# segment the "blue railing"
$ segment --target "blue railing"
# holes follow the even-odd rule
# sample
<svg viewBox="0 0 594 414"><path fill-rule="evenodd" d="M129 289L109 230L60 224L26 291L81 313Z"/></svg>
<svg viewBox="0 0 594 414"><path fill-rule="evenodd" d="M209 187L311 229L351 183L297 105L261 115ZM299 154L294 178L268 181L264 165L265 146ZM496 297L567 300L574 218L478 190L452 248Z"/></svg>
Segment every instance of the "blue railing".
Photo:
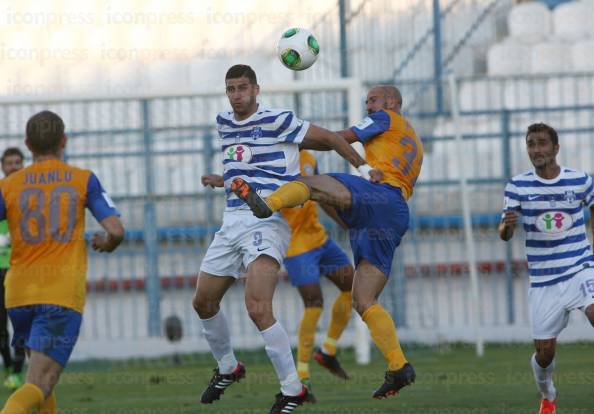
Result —
<svg viewBox="0 0 594 414"><path fill-rule="evenodd" d="M117 296L131 289L140 292L129 297L131 310L120 319L133 318L129 325L139 335L160 335L161 311L180 307L189 312L191 289L201 258L220 222L224 205L224 192L203 188L199 181L202 174L220 171L221 159L217 148L211 108L221 107L225 97L216 95L128 99L123 110L121 101L105 99L98 101L0 104L0 118L10 115L11 121L0 136L3 145L22 145L22 128L29 115L42 108L57 110L64 117L70 139L68 146L69 161L79 166L93 169L116 201L127 227L126 242L112 257L91 253L89 261L90 294L106 291L99 287L111 286ZM482 158L478 152L469 152L467 169L478 172L469 180L472 197L472 224L482 236L485 253L479 260L484 263L504 263L505 278L505 324L518 320L519 311L514 306L517 294L513 287L521 268L513 265L523 259L521 237L512 244L503 244L497 238L495 229L499 219L503 185L510 176L530 167L521 139L528 122L551 119L561 138L561 158L573 153L574 146L579 145L579 157L564 159L568 165L592 173L594 169L588 160L594 160L594 98L591 105L535 106L527 108L462 110L462 124L478 119L492 126L480 131L464 130L463 140L470 145L487 145L489 159ZM413 326L415 316L410 311L410 301L424 302L422 289L413 289L409 283L423 270L437 274L437 269L448 269L447 262L464 263L460 231L462 224L458 190L459 184L454 165L437 169L447 162L453 139L452 133L439 133L435 125L450 116L447 112L428 111L408 115L425 143L426 155L423 171L411 200L411 227L399 251L391 284L384 296L397 316L399 324ZM347 121L342 113L342 102L334 92L319 91L302 93L301 116L306 119L316 118L324 126L338 130ZM110 311L113 319L106 320L111 297L102 293L94 296L88 316L92 327L113 326L116 332L127 332L127 326ZM343 171L344 162L336 155L318 153L321 172ZM130 115L115 125L109 111L92 112L96 106L117 107ZM280 96L263 96L263 100L290 101L292 94ZM345 235L329 225L332 233L345 245L349 242ZM86 123L75 116L83 110L92 114ZM99 228L89 218L87 237ZM570 114L578 119L573 124L564 121ZM483 170L488 161L497 165L491 170Z"/></svg>

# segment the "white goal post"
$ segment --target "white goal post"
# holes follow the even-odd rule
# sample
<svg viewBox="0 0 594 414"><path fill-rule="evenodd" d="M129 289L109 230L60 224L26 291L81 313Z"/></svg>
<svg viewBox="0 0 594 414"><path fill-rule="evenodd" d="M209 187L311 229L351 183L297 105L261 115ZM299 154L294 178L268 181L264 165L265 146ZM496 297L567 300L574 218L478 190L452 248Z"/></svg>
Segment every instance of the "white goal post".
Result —
<svg viewBox="0 0 594 414"><path fill-rule="evenodd" d="M478 271L474 237L472 225L469 195L469 191L467 183L467 173L465 168L461 167L459 181L461 198L465 244L467 255L467 264L469 269L471 288L471 306L474 311L472 313L472 325L475 335L475 345L477 357L483 356L484 352L484 345L480 326L481 316L481 308L479 296L479 290ZM452 118L453 122L454 137L456 146L456 161L460 167L464 165L464 144L461 125L462 119L460 113L458 84L454 73L450 72L448 76L448 81L450 89Z"/></svg>

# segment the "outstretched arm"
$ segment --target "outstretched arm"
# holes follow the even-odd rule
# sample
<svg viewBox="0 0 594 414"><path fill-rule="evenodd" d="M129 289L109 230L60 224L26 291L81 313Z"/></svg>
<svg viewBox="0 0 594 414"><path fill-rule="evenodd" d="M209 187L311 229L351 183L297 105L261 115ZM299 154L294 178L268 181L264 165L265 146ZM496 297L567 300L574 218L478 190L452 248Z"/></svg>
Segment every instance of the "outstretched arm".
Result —
<svg viewBox="0 0 594 414"><path fill-rule="evenodd" d="M300 143L300 148L306 149L310 149L320 151L330 151L334 149L328 145L328 144L319 140L312 139L307 142L307 147ZM342 137L350 144L358 141L357 137L352 130L348 129L335 132Z"/></svg>
<svg viewBox="0 0 594 414"><path fill-rule="evenodd" d="M334 150L338 153L352 165L356 168L366 163L364 160L348 142L336 133L316 125L311 124L299 148L325 151L328 150Z"/></svg>
<svg viewBox="0 0 594 414"><path fill-rule="evenodd" d="M343 137L336 133L313 124L311 124L303 140L300 145L300 148L318 150L334 150L358 170L364 178L374 182L379 182L383 176L381 171L373 169L367 165L365 161L349 143Z"/></svg>
<svg viewBox="0 0 594 414"><path fill-rule="evenodd" d="M338 134L344 138L347 142L352 143L358 142L359 140L355 133L350 129L344 129L346 130L337 131L337 135Z"/></svg>

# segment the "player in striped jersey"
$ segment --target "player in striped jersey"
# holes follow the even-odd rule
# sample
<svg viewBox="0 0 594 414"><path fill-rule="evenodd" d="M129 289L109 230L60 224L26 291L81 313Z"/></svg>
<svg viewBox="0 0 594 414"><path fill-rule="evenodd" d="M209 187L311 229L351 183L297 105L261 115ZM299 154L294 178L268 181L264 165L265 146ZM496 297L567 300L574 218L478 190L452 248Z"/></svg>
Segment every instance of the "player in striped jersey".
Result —
<svg viewBox="0 0 594 414"><path fill-rule="evenodd" d="M233 110L217 115L217 124L223 157L224 176L208 175L202 178L203 184L215 187L225 187L227 198L221 229L217 232L203 260L193 301L193 305L202 322L204 335L218 364L214 374L201 399L202 403L211 403L219 398L227 387L245 376L245 368L234 356L227 322L219 306L224 294L245 269L246 281L245 303L250 317L262 334L266 350L280 380L281 389L269 413L290 413L307 399L307 389L300 382L293 359L287 333L272 313L272 300L279 269L290 239L290 231L287 223L278 212L265 220L259 220L254 217L249 208L232 190L232 183L235 178L251 179L256 190L266 196L285 183L292 181L299 176L299 147L310 148L322 145L334 149L356 167L366 164L355 150L337 134L299 119L291 111L266 108L257 102L259 91L255 72L248 65L235 65L229 69L225 77L226 93Z"/></svg>
<svg viewBox="0 0 594 414"><path fill-rule="evenodd" d="M340 218L348 227L355 265L355 273L352 290L353 306L366 324L376 345L382 353L388 366L383 382L371 396L376 399L382 399L395 394L415 381L415 371L404 355L399 343L395 326L391 315L378 303L378 299L390 275L394 253L409 226L409 210L407 202L411 195L422 165L423 155L423 146L409 121L401 115L402 97L398 89L390 85L376 85L368 91L366 103L368 115L361 123L338 133L349 143L360 142L364 144L366 161L370 162L358 168L362 176L340 173L302 177L293 182L285 184L266 198L251 189L251 183L238 181L238 193L249 205L256 216L262 218L268 217L280 209L296 207L309 200L328 204L337 209ZM321 145L313 149L329 149Z"/></svg>
<svg viewBox="0 0 594 414"><path fill-rule="evenodd" d="M507 242L512 238L520 216L526 235L525 245L530 279L529 302L531 314L532 332L536 350L531 359L531 363L538 389L542 395L540 414L556 414L556 391L553 381L554 359L557 337L567 324L570 311L576 309L583 311L594 327L594 257L590 243L587 238L584 220L584 208L589 208L591 216L594 212L594 191L593 180L588 174L558 165L556 159L559 149L557 131L545 124L539 123L528 126L526 138L527 153L535 169L513 177L505 187L504 211L499 228L500 238ZM590 222L594 234L594 220Z"/></svg>

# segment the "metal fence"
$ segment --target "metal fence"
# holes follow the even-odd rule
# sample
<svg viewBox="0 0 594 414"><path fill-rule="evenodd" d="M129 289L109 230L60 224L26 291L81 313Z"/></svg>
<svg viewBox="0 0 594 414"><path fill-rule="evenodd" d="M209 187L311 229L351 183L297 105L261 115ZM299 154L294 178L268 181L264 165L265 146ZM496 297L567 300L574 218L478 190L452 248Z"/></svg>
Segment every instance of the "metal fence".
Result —
<svg viewBox="0 0 594 414"><path fill-rule="evenodd" d="M74 358L154 355L168 352L206 350L197 317L190 304L200 260L219 225L224 207L223 192L203 188L200 183L201 174L223 171L214 124L215 113L228 107L225 96L217 92L197 95L127 98L104 98L0 103L0 116L6 126L0 137L3 146L22 144L25 121L36 111L47 108L59 112L64 117L69 137L67 160L77 166L93 169L118 205L127 228L126 243L111 256L89 253L89 292L82 334ZM422 173L411 201L411 227L396 255L393 274L381 300L395 316L402 340L434 343L443 340L471 340L469 284L464 251L458 180L461 167L471 174L473 221L480 267L482 322L488 340L528 340L526 295L527 281L521 234L510 245L500 242L495 231L502 203L502 188L508 177L529 167L522 140L526 126L533 121L547 121L560 130L562 164L594 173L594 94L580 103L567 106L536 106L525 108L463 106L463 131L467 161L463 166L452 163L454 148L451 122L447 114L417 113L408 114L424 142L426 153ZM296 108L298 115L332 129L341 129L363 116L363 91L359 82L349 80L319 84L294 84L264 92L260 100L265 106ZM261 346L260 338L244 309L241 281L232 288L224 302L236 345L242 349ZM287 282L280 282L275 301L275 311L295 342L302 304L296 292ZM186 339L177 345L168 345L162 337L161 322L170 315L181 317ZM318 153L321 172L345 171L346 163L332 153ZM501 79L487 81L495 90L505 90L505 84L516 82L521 89L532 83ZM327 222L333 236L349 250L347 236ZM587 338L588 331L580 330L579 319L566 338ZM562 82L594 82L594 75L579 75ZM357 334L352 323L342 344L353 344ZM477 79L463 80L461 90L482 85ZM336 291L324 283L328 303ZM99 227L89 218L87 230L89 235ZM557 83L553 77L543 81Z"/></svg>
<svg viewBox="0 0 594 414"><path fill-rule="evenodd" d="M522 233L518 233L511 243L501 243L496 231L503 203L502 189L508 178L531 168L525 147L524 137L528 125L537 122L547 122L559 131L561 149L558 160L563 165L594 174L594 103L593 74L477 79L461 79L459 100L462 110L460 124L454 125L446 105L443 115L437 115L437 108L425 105L434 112L410 112L410 117L423 138L426 150L423 168L411 206L414 212L409 233L401 251L404 268L397 276L401 276L400 301L407 303L399 313L404 323L413 328L409 338L425 339L438 332L445 339L472 339L469 317L471 313L469 281L463 239L459 180L463 168L469 180L473 226L480 273L480 287L481 319L486 340L522 340L528 337L520 331L528 326L527 295L528 284ZM454 135L456 128L461 131L464 143L463 151L465 162L457 163ZM587 331L575 327L565 338L591 339ZM578 325L586 320L580 315L573 315ZM442 86L449 103L450 93L446 84ZM432 335L430 330L422 334L426 327L436 329ZM416 301L417 307L410 306L410 301Z"/></svg>
<svg viewBox="0 0 594 414"><path fill-rule="evenodd" d="M123 351L127 355L134 355L134 347L127 342L138 340L148 353L153 351L146 341L149 337L162 338L161 321L173 313L182 319L186 337L200 336L198 321L190 303L201 258L220 223L225 204L223 191L207 189L200 184L200 176L207 173L222 173L222 159L214 120L217 112L228 109L227 98L219 92L198 95L128 98L112 97L0 103L0 119L5 120L4 132L0 136L2 146L23 146L24 125L31 115L42 109L54 110L64 118L69 138L66 154L67 160L75 165L94 170L118 206L127 229L126 240L114 255L89 254L88 297L78 356L106 356L111 345L115 353ZM272 88L262 94L261 101L265 106L298 108L299 116L333 129L342 129L359 118L360 85L352 80ZM319 166L326 171L342 171L346 163L336 155L322 154ZM87 237L98 229L98 225L89 217L87 224ZM236 326L242 330L251 325L242 318ZM238 286L229 302L242 306L237 300ZM241 345L247 346L255 339L246 338ZM198 349L192 340L191 349Z"/></svg>

